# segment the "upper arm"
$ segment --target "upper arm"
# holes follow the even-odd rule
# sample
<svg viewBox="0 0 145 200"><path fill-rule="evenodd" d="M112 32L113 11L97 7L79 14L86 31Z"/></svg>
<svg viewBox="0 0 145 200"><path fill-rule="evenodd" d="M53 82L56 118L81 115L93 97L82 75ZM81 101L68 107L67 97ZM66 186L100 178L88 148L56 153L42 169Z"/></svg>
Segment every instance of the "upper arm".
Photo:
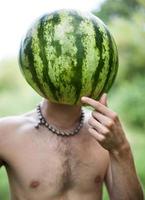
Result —
<svg viewBox="0 0 145 200"><path fill-rule="evenodd" d="M2 154L3 150L3 126L2 119L0 119L0 168L3 164L2 156L3 152Z"/></svg>
<svg viewBox="0 0 145 200"><path fill-rule="evenodd" d="M10 152L9 149L12 142L12 139L14 139L14 133L16 130L16 129L20 123L19 121L21 121L19 117L13 116L12 117L8 117L0 118L0 166L2 166L5 162L6 159L7 161L7 156L9 153Z"/></svg>
<svg viewBox="0 0 145 200"><path fill-rule="evenodd" d="M0 167L2 166L4 162L4 159L5 155L4 157L5 151L5 149L8 149L7 144L7 143L9 136L7 133L9 132L9 127L10 129L9 122L9 118L1 118L0 121Z"/></svg>

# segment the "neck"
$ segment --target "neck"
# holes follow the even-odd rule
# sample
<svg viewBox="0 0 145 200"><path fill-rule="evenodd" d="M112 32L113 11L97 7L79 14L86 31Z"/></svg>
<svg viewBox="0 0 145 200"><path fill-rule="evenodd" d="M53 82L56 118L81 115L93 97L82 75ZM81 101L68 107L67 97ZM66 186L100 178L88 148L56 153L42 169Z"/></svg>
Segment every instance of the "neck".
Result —
<svg viewBox="0 0 145 200"><path fill-rule="evenodd" d="M46 120L47 121L52 124L63 129L69 129L74 127L78 122L80 118L81 112L81 106L75 105L67 105L54 103L47 101L49 100L44 99L41 105L41 107L42 113Z"/></svg>

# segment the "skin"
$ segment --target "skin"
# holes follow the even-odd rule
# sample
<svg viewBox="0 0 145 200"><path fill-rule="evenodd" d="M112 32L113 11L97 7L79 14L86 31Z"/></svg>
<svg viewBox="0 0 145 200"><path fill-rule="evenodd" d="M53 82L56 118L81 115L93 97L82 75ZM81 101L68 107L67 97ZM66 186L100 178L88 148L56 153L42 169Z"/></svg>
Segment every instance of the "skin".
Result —
<svg viewBox="0 0 145 200"><path fill-rule="evenodd" d="M105 182L111 200L143 200L143 193L136 172L130 146L127 140L119 119L116 113L115 113L107 107L107 97L105 93L98 102L87 97L82 97L82 102L93 107L94 111L91 113L86 112L84 124L79 133L75 136L65 137L58 136L52 133L42 126L38 129L34 128L38 121L38 117L36 111L31 112L20 116L4 118L0 120L0 166L5 165L9 179L11 196L11 200L81 200L102 200L102 186ZM80 116L81 106L58 105L50 102L45 99L41 104L42 113L46 120L58 127L64 130L73 129L78 121Z"/></svg>

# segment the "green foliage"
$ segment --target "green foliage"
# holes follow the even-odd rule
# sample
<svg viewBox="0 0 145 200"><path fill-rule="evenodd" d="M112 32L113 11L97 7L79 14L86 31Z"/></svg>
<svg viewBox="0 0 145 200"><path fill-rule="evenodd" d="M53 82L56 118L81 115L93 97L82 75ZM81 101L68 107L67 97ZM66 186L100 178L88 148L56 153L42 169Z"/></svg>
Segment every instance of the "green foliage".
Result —
<svg viewBox="0 0 145 200"><path fill-rule="evenodd" d="M111 98L116 99L116 107L125 121L129 124L135 127L141 128L145 128L145 121L144 123L145 115L145 108L144 104L145 100L145 94L144 90L145 82L145 61L144 57L145 47L145 30L144 26L145 12L137 12L132 15L132 20L125 20L122 18L115 18L114 21L110 22L109 26L112 31L117 43L119 54L119 59L120 61L118 74L116 84L114 91L114 95L113 93Z"/></svg>
<svg viewBox="0 0 145 200"><path fill-rule="evenodd" d="M15 64L15 60L4 60L0 62L0 92L2 92L8 90L14 90L18 87L17 83L17 79L19 79L18 72L17 74L18 70L13 68L13 67Z"/></svg>
<svg viewBox="0 0 145 200"><path fill-rule="evenodd" d="M0 62L0 116L12 115L19 114L28 110L33 109L36 105L41 99L34 91L26 82L22 76L19 69L18 64L16 59L9 59Z"/></svg>
<svg viewBox="0 0 145 200"><path fill-rule="evenodd" d="M118 47L120 64L118 76L118 83L121 82L128 80L129 82L133 80L136 76L145 74L145 61L144 57L145 47L145 30L144 25L145 13L143 12L137 12L132 16L132 20L125 20L122 18L115 18L109 25L110 29L111 29L116 41Z"/></svg>
<svg viewBox="0 0 145 200"><path fill-rule="evenodd" d="M1 168L0 171L0 181L1 179L0 184L0 199L4 200L8 200L9 198L9 192L8 179L4 168Z"/></svg>
<svg viewBox="0 0 145 200"><path fill-rule="evenodd" d="M137 11L137 10L142 8L143 2L142 4L142 0L106 0L101 6L100 10L96 12L95 10L94 13L99 17L106 22L113 21L111 20L115 17L120 17L129 18L133 15L131 14Z"/></svg>
<svg viewBox="0 0 145 200"><path fill-rule="evenodd" d="M145 85L145 77L137 76L131 83L131 84L127 81L123 83L117 87L116 86L112 92L112 94L110 97L110 101L112 102L112 106L115 111L119 113L125 123L133 127L134 127L145 130L145 93L144 87Z"/></svg>

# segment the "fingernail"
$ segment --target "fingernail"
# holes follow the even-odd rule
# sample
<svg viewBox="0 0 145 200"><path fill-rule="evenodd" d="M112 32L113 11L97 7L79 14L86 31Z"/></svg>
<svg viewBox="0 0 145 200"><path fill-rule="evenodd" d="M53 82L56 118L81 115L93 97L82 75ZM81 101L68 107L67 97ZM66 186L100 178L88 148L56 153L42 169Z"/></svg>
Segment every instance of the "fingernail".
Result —
<svg viewBox="0 0 145 200"><path fill-rule="evenodd" d="M86 97L81 97L81 101L85 101L86 99Z"/></svg>

